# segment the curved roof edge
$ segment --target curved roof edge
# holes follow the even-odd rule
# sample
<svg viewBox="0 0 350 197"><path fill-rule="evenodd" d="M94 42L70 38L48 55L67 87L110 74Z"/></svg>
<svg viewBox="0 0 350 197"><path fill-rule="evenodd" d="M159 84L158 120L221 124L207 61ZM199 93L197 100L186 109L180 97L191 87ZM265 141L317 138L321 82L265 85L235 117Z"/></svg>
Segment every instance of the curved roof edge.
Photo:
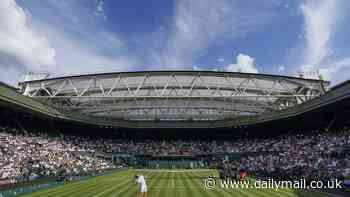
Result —
<svg viewBox="0 0 350 197"><path fill-rule="evenodd" d="M294 107L288 108L275 113L276 114L265 114L265 116L261 116L250 118L253 120L247 120L247 119L240 122L241 125L249 125L266 122L283 119L294 117L315 110L319 109L342 100L350 98L350 80L348 80L338 85L327 92L323 95L314 99L313 99L301 104Z"/></svg>
<svg viewBox="0 0 350 197"><path fill-rule="evenodd" d="M16 91L19 89L15 87L1 81L0 82L0 86L4 86L13 90Z"/></svg>
<svg viewBox="0 0 350 197"><path fill-rule="evenodd" d="M220 74L229 74L247 76L274 77L280 78L295 79L309 81L323 82L327 84L327 85L330 84L330 81L327 81L319 79L309 79L291 76L283 75L270 74L256 73L231 72L221 71L209 71L205 70L201 71L185 70L151 70L149 71L135 71L115 72L106 72L98 73L70 75L63 76L37 80L31 80L27 81L19 82L19 84L27 82L36 82L52 80L69 78L76 77L94 76L107 75L121 74L130 75L134 74L151 73L201 73Z"/></svg>
<svg viewBox="0 0 350 197"><path fill-rule="evenodd" d="M347 80L336 85L330 88L330 91L332 91L347 85L350 84L350 79L348 80Z"/></svg>

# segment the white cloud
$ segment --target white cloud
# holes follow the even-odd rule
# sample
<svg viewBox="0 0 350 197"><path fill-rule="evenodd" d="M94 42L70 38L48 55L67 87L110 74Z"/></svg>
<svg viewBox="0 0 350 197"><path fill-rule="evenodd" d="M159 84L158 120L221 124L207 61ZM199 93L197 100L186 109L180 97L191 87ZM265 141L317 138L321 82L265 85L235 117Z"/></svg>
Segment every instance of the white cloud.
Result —
<svg viewBox="0 0 350 197"><path fill-rule="evenodd" d="M340 0L306 0L304 4L301 5L301 10L304 17L305 29L306 49L304 53L304 64L309 65L317 66L321 64L327 57L331 53L331 49L329 47L329 42L331 37L334 32L335 27L337 19L339 15L339 10L338 8Z"/></svg>
<svg viewBox="0 0 350 197"><path fill-rule="evenodd" d="M114 34L110 32L102 30L93 35L87 35L82 38L78 38L70 34L59 28L54 27L49 24L39 22L35 24L45 33L57 52L57 68L54 70L49 70L54 74L60 75L65 74L73 74L97 72L126 71L129 67L138 63L137 58L127 52L124 51L125 44ZM112 55L108 53L116 53Z"/></svg>
<svg viewBox="0 0 350 197"><path fill-rule="evenodd" d="M32 6L36 12L30 12L30 9L23 10L14 0L0 1L0 79L13 85L18 81L23 74L28 71L48 71L54 75L86 73L87 72L95 72L122 71L127 70L129 66L139 63L137 58L133 54L129 53L123 41L113 32L104 29L99 20L102 15L98 17L93 15L93 10L101 8L82 6L74 1L55 1L45 2ZM5 76L6 71L10 71L14 74L11 77ZM29 9L32 2L27 2ZM40 34L40 35L34 31L34 27ZM30 25L28 21L30 15ZM104 1L95 1L99 3Z"/></svg>
<svg viewBox="0 0 350 197"><path fill-rule="evenodd" d="M239 1L225 0L216 1L208 0L180 0L175 2L174 16L170 31L170 35L165 47L160 56L161 63L169 66L190 65L194 63L199 58L204 55L208 48L213 45L227 44L228 41L233 42L235 39L244 37L249 32L255 31L265 26L271 20L272 15L266 2L256 1L253 6L242 5Z"/></svg>
<svg viewBox="0 0 350 197"><path fill-rule="evenodd" d="M279 66L278 69L279 74L280 73L285 71L286 67L285 69L285 66Z"/></svg>
<svg viewBox="0 0 350 197"><path fill-rule="evenodd" d="M350 57L348 57L330 64L329 65L328 67L324 67L319 69L320 73L324 79L328 80L332 79L333 84L335 84L342 81L349 80L350 66Z"/></svg>
<svg viewBox="0 0 350 197"><path fill-rule="evenodd" d="M350 72L350 58L348 57L343 58L339 57L335 58L332 53L332 41L337 35L337 29L338 22L344 14L341 3L345 1L339 0L305 0L300 8L304 18L305 35L303 37L307 43L303 54L304 58L303 65L299 69L300 71L307 72L314 72L318 70L325 80L331 80L334 84L347 79L349 75L344 74Z"/></svg>
<svg viewBox="0 0 350 197"><path fill-rule="evenodd" d="M226 60L223 58L219 58L216 60L220 63L222 63Z"/></svg>
<svg viewBox="0 0 350 197"><path fill-rule="evenodd" d="M236 64L231 64L227 66L226 70L230 72L236 72L253 73L258 73L258 71L256 67L254 62L254 58L253 58L248 55L242 54L238 54L236 60Z"/></svg>
<svg viewBox="0 0 350 197"><path fill-rule="evenodd" d="M99 1L97 5L97 9L96 7L97 11L101 12L104 12L104 9L103 5L104 7L104 2L103 1Z"/></svg>
<svg viewBox="0 0 350 197"><path fill-rule="evenodd" d="M29 25L30 18L26 15L22 8L18 6L14 0L2 0L0 3L0 68L16 67L23 69L48 69L53 67L57 64L55 59L56 53L55 49L51 46L46 37L37 33L34 28Z"/></svg>
<svg viewBox="0 0 350 197"><path fill-rule="evenodd" d="M200 70L200 67L199 67L195 65L192 67L192 70Z"/></svg>
<svg viewBox="0 0 350 197"><path fill-rule="evenodd" d="M96 11L95 9L94 13L96 16L100 16L104 19L105 19L106 21L107 17L105 10L105 4L103 0L97 0L96 3Z"/></svg>

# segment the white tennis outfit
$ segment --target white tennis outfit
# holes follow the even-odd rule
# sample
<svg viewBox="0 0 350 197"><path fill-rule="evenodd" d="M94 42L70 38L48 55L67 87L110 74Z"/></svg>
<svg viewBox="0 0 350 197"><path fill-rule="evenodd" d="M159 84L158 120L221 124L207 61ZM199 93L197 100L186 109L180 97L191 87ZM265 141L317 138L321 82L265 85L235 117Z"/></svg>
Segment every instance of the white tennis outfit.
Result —
<svg viewBox="0 0 350 197"><path fill-rule="evenodd" d="M138 182L140 186L140 192L142 193L147 192L147 187L146 182L143 175L140 175L137 180L137 184Z"/></svg>

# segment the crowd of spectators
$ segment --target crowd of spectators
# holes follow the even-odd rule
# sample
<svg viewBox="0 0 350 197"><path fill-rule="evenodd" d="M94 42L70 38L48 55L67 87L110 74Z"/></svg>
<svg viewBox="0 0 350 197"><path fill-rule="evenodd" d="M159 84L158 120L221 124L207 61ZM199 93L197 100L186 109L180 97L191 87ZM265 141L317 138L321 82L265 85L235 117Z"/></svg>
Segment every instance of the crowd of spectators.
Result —
<svg viewBox="0 0 350 197"><path fill-rule="evenodd" d="M181 156L208 155L229 155L239 154L241 159L237 160L229 159L224 163L227 169L243 170L262 175L278 175L297 178L304 177L350 177L350 159L349 155L350 143L350 131L347 129L341 132L332 133L286 134L275 138L257 139L243 139L228 141L184 141L180 140L168 141L158 141L146 140L142 141L118 140L72 136L50 137L46 134L32 133L23 134L19 129L8 127L0 127L0 178L25 179L32 176L41 176L65 174L77 174L85 172L101 170L114 167L111 161L97 156L103 154L118 154L164 156L174 155Z"/></svg>
<svg viewBox="0 0 350 197"><path fill-rule="evenodd" d="M98 172L105 169L114 167L110 161L95 157L96 150L88 146L76 146L75 141L63 139L60 137L50 137L46 134L42 133L31 133L23 134L19 129L11 127L0 127L0 179L8 179L14 182L22 181L32 179L43 176L64 176L83 175L92 172Z"/></svg>
<svg viewBox="0 0 350 197"><path fill-rule="evenodd" d="M234 171L245 171L264 177L275 177L282 178L285 180L290 179L297 180L303 178L310 180L328 180L333 178L346 179L350 179L350 134L349 130L345 130L337 133L314 133L307 135L285 135L278 138L265 140L259 142L255 141L251 143L254 146L244 147L240 147L240 151L250 151L254 153L245 155L239 160L228 162L224 162L224 168L233 170Z"/></svg>

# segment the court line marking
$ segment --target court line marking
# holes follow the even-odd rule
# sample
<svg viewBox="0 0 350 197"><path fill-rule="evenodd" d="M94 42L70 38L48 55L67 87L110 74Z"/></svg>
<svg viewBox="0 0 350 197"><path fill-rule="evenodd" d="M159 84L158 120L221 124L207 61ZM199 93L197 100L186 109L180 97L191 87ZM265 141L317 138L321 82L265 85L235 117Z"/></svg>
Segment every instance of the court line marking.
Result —
<svg viewBox="0 0 350 197"><path fill-rule="evenodd" d="M172 176L171 180L172 184L172 187L175 188L174 175L173 173Z"/></svg>

